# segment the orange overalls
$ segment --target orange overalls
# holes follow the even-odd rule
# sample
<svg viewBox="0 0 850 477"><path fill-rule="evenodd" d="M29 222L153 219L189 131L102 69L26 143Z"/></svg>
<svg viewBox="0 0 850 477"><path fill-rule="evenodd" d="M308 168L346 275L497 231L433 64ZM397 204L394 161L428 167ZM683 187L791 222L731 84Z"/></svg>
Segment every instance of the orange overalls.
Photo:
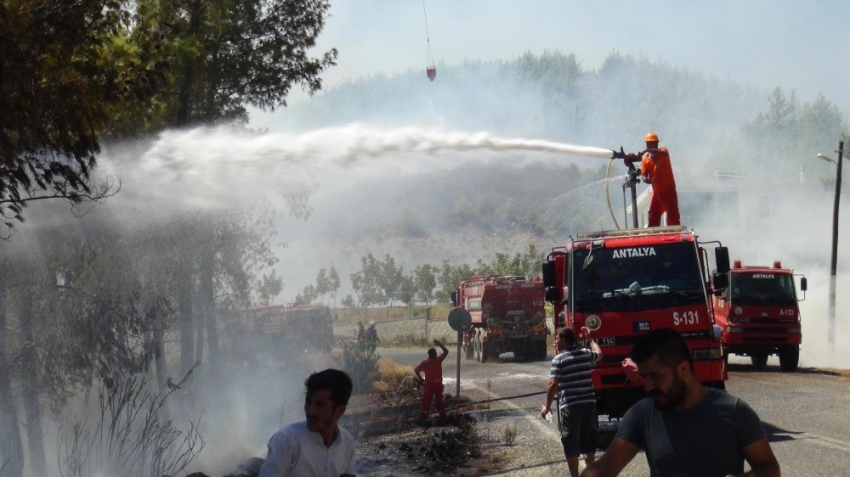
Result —
<svg viewBox="0 0 850 477"><path fill-rule="evenodd" d="M448 354L445 353L435 358L428 358L421 362L414 370L417 374L424 371L424 391L421 411L419 417L419 421L425 421L428 412L430 411L432 400L436 400L436 406L441 417L446 418L445 406L443 400L442 363Z"/></svg>
<svg viewBox="0 0 850 477"><path fill-rule="evenodd" d="M661 147L652 157L648 153L643 157L641 165L641 174L649 176L652 182L653 191L648 214L648 227L660 226L661 214L667 212L667 225L680 225L680 219L675 182L669 155L667 148Z"/></svg>

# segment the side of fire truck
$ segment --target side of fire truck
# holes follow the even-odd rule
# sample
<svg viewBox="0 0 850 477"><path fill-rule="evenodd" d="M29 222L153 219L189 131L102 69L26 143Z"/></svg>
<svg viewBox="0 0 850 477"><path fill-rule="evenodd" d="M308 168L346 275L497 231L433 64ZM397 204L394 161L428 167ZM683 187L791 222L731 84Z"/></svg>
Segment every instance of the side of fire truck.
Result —
<svg viewBox="0 0 850 477"><path fill-rule="evenodd" d="M333 317L329 307L322 305L290 305L259 306L238 311L228 322L223 334L223 346L229 349L234 358L245 361L252 365L286 361L297 355L308 353L329 353L334 345L333 326Z"/></svg>
<svg viewBox="0 0 850 477"><path fill-rule="evenodd" d="M463 334L463 345L467 359L475 359L480 362L497 361L501 353L514 352L515 358L523 360L544 360L547 355L547 335L549 331L546 327L543 296L543 281L538 277L531 279L520 276L491 275L489 276L474 276L462 281L451 296L453 306L465 308L471 315L472 327Z"/></svg>
<svg viewBox="0 0 850 477"><path fill-rule="evenodd" d="M639 337L654 329L669 327L681 332L693 354L695 371L700 381L714 387L725 388L726 372L722 354L719 327L715 326L710 297L712 289L723 290L729 267L728 250L721 246L714 248L718 272L709 278L706 265L708 255L693 232L679 226L660 227L580 234L566 246L554 248L543 268L546 300L554 305L554 327L568 326L576 331L577 346L587 346L587 339L579 330L586 325L604 351L604 356L592 371L592 379L597 398L598 414L617 419L645 394L642 384L631 382L621 366Z"/></svg>
<svg viewBox="0 0 850 477"><path fill-rule="evenodd" d="M721 326L724 355L727 359L729 354L749 356L754 367L764 367L770 355L778 355L781 369L785 371L796 371L798 367L800 346L802 339L800 314L793 270L782 267L779 261L774 262L773 267L763 266L744 266L737 259L729 273L729 286L721 293L716 294L714 301L715 321ZM800 288L804 293L807 289L807 280L803 275L800 281Z"/></svg>

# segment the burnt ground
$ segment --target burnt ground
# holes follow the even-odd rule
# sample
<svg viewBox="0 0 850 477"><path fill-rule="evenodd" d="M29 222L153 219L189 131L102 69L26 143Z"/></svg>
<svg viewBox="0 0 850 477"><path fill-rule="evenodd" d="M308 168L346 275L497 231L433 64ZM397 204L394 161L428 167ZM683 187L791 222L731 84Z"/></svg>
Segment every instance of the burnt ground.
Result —
<svg viewBox="0 0 850 477"><path fill-rule="evenodd" d="M399 393L373 393L352 396L340 424L354 436L357 447L357 459L355 474L359 477L479 476L500 472L509 461L505 456L505 443L488 440L487 433L478 432L478 423L490 410L487 404L473 403L466 397L444 396L448 416L444 421L433 412L425 426L416 423L422 396L415 388ZM247 460L224 477L256 477L263 462L262 458L256 457ZM209 477L202 473L193 473L186 477Z"/></svg>
<svg viewBox="0 0 850 477"><path fill-rule="evenodd" d="M480 416L486 411L486 405L470 403L469 398L445 396L448 413L447 419L441 420L436 414L432 414L427 425L423 426L416 423L421 401L420 394L414 390L397 395L392 393L361 395L353 397L340 424L353 434L357 443L358 457L356 472L358 476L388 477L429 476L439 475L472 476L487 474L500 470L506 463L498 449L501 445L494 445L478 432L476 425Z"/></svg>

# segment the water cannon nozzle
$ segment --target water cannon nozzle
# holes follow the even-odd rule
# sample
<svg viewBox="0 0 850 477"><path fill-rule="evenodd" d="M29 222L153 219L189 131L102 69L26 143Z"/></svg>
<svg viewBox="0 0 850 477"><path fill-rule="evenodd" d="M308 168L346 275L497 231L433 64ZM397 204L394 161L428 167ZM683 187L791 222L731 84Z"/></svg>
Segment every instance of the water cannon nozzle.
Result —
<svg viewBox="0 0 850 477"><path fill-rule="evenodd" d="M625 159L626 155L625 154L622 146L621 146L619 151L615 150L612 150L613 156L612 154L612 159Z"/></svg>

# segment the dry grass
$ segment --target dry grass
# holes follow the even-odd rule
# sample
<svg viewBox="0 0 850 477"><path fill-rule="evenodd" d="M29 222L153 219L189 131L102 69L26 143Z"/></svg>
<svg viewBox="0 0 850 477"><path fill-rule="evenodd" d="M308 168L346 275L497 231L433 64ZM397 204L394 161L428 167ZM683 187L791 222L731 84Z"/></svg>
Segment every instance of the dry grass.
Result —
<svg viewBox="0 0 850 477"><path fill-rule="evenodd" d="M409 379L405 380L406 377L415 378L413 367L409 365L404 365L388 358L381 358L378 363L379 381L373 383L373 389L377 392L382 392L395 391L404 384L405 389L409 388L412 389L417 385L415 379Z"/></svg>

